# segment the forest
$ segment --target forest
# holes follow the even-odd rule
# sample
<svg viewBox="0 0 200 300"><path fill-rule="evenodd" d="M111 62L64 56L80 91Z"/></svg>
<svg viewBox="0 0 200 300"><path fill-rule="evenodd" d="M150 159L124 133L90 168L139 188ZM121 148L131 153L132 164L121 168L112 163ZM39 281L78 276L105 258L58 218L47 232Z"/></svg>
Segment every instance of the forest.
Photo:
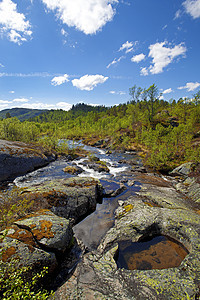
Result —
<svg viewBox="0 0 200 300"><path fill-rule="evenodd" d="M63 139L77 140L82 139L89 142L101 139L105 140L109 140L109 148L123 150L139 150L145 165L160 171L168 171L181 163L191 160L196 162L200 160L200 90L190 98L170 99L170 101L163 100L160 94L157 86L154 84L147 89L135 86L129 89L131 99L126 103L111 107L99 106L92 106L81 103L74 105L70 111L56 110L46 111L35 117L21 121L16 117L11 117L8 113L5 118L0 120L0 138L8 140L39 144L50 150L59 151L58 140Z"/></svg>

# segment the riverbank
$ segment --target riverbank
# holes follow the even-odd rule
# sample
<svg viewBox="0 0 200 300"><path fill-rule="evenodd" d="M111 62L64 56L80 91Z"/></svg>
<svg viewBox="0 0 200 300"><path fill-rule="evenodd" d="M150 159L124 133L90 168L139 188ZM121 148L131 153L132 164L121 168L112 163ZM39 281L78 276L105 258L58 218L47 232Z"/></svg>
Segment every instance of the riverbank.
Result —
<svg viewBox="0 0 200 300"><path fill-rule="evenodd" d="M23 188L23 194L26 198L29 194L38 206L41 200L46 209L51 209L49 213L40 213L40 219L28 221L30 228L26 234L33 234L37 240L37 244L33 246L37 252L49 250L52 254L44 259L48 265L50 260L55 267L49 287L56 289L56 299L89 299L142 299L198 299L200 254L199 250L200 218L198 166L191 164L183 165L172 174L164 177L157 173L151 173L143 167L140 159L134 151L127 153L114 152L92 147L85 146L85 150L90 152L89 158L78 158L72 161L64 159L51 162L48 166L17 178L14 182L19 188ZM160 270L153 267L151 258L159 264L160 257L154 252L159 252L161 256L165 255L161 247L152 249L150 255L145 252L137 252L137 259L139 266L149 266L150 269L134 270L120 267L117 260L122 242L127 242L129 246L136 242L146 242L146 238L153 239L162 236L169 237L174 240L166 243L170 245L170 254L174 241L179 243L186 252L186 256L182 258L178 266L174 265ZM15 239L11 247L21 247L25 240L16 242L17 237L16 230L10 238ZM71 167L79 169L79 176L66 172ZM46 237L47 227L38 227L43 219L51 228ZM134 266L132 255L129 254L128 265ZM56 235L56 244L53 228L59 228L60 235ZM108 168L99 169L99 161ZM67 236L62 233L67 227L69 232ZM16 227L22 223L14 221ZM22 229L27 229L27 225L22 225ZM62 242L61 235L67 243ZM55 244L58 249L54 252ZM169 254L168 261L172 260ZM69 221L63 222L62 218ZM59 262L58 257L63 257ZM44 246L40 242L44 240ZM99 179L92 179L91 176Z"/></svg>

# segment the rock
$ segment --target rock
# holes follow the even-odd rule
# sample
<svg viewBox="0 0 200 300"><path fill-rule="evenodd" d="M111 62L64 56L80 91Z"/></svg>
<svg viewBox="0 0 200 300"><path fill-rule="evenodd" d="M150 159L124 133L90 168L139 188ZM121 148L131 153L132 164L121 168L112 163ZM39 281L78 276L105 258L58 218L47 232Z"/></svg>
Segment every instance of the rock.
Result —
<svg viewBox="0 0 200 300"><path fill-rule="evenodd" d="M69 220L57 216L48 210L42 210L35 213L27 215L25 218L15 221L14 225L11 226L0 233L0 254L2 254L2 262L6 264L10 259L17 259L17 266L22 266L31 267L31 272L39 272L44 267L49 267L48 273L53 272L58 265L56 257L60 257L67 250L71 247L73 239L73 231Z"/></svg>
<svg viewBox="0 0 200 300"><path fill-rule="evenodd" d="M4 181L13 179L18 176L26 174L28 172L32 171L37 168L47 165L51 161L55 160L55 156L51 155L45 155L40 148L33 148L26 144L19 142L15 142L0 140L0 181Z"/></svg>
<svg viewBox="0 0 200 300"><path fill-rule="evenodd" d="M86 160L82 162L82 164L95 171L100 172L98 173L104 172L108 173L109 171L109 169L105 163L105 162L99 160L95 161Z"/></svg>
<svg viewBox="0 0 200 300"><path fill-rule="evenodd" d="M147 171L145 167L141 166L133 165L132 170L132 172L146 173Z"/></svg>
<svg viewBox="0 0 200 300"><path fill-rule="evenodd" d="M80 167L75 165L71 166L68 166L63 169L63 171L70 174L75 175L81 174L83 171L84 170Z"/></svg>
<svg viewBox="0 0 200 300"><path fill-rule="evenodd" d="M143 183L139 191L136 192L136 194L145 198L146 203L149 203L154 206L157 206L165 208L181 208L185 209L186 208L188 209L192 207L192 203L186 198L178 192L171 186L167 186L167 184L162 186L160 182L156 179L155 184L149 183Z"/></svg>
<svg viewBox="0 0 200 300"><path fill-rule="evenodd" d="M111 196L111 197L115 197L119 195L127 189L125 185L121 183L119 188L112 193Z"/></svg>
<svg viewBox="0 0 200 300"><path fill-rule="evenodd" d="M171 170L170 175L177 176L185 176L189 175L192 171L192 170L195 165L193 162L188 162L186 163L185 163L179 166L172 171Z"/></svg>
<svg viewBox="0 0 200 300"><path fill-rule="evenodd" d="M194 202L199 203L200 203L200 184L197 179L198 178L191 177L187 177L186 179L181 182L180 182L175 186L177 190L181 192L186 194L187 197L191 198Z"/></svg>
<svg viewBox="0 0 200 300"><path fill-rule="evenodd" d="M127 189L127 187L122 183L120 183L120 187L115 190L105 190L104 194L103 195L104 199L105 198L115 197L119 195Z"/></svg>
<svg viewBox="0 0 200 300"><path fill-rule="evenodd" d="M134 186L135 185L135 181L133 180L129 180L127 184L129 185L127 186Z"/></svg>
<svg viewBox="0 0 200 300"><path fill-rule="evenodd" d="M200 239L199 235L200 231L200 215L186 209L173 209L154 207L150 207L143 202L143 198L135 196L129 198L126 205L132 205L132 208L123 215L116 214L115 226L108 231L97 250L84 255L83 259L77 267L71 278L62 286L56 291L56 299L121 299L139 300L148 299L162 300L175 299L191 299L195 300L199 290L200 248ZM166 269L136 270L118 269L115 259L118 248L118 242L124 240L129 239L134 242L144 237L157 235L161 234L169 236L179 241L189 250L189 254L184 258L181 264L177 267Z"/></svg>
<svg viewBox="0 0 200 300"><path fill-rule="evenodd" d="M16 267L23 266L32 268L31 273L37 272L41 271L43 267L47 267L49 268L48 272L50 273L54 271L57 266L57 262L55 254L51 252L47 252L43 250L24 243L16 239L11 238L6 236L0 244L0 253L2 256L2 262L6 264L11 260L9 259L14 259L18 262L17 263Z"/></svg>
<svg viewBox="0 0 200 300"><path fill-rule="evenodd" d="M97 202L101 201L103 193L103 188L99 181L95 179L91 178L83 177L75 177L71 178L65 179L60 179L42 182L41 184L37 185L24 189L23 193L30 194L30 196L35 198L35 202L37 202L37 199L43 199L44 203L44 206L46 206L54 213L59 216L66 218L72 218L76 222L95 210Z"/></svg>
<svg viewBox="0 0 200 300"><path fill-rule="evenodd" d="M28 230L31 234L34 239L35 243L40 246L40 247L49 251L58 252L64 252L70 245L72 238L73 234L71 225L69 220L57 216L50 211L46 210L42 210L38 212L30 215L29 215L21 220L16 221L15 224L20 228Z"/></svg>

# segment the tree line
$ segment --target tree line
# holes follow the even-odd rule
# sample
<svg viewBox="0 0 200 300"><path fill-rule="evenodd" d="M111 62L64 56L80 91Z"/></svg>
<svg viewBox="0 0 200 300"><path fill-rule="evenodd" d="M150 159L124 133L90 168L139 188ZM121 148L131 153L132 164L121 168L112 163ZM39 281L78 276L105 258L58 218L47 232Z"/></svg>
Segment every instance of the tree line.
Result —
<svg viewBox="0 0 200 300"><path fill-rule="evenodd" d="M145 154L144 162L155 169L162 170L169 170L181 162L189 160L200 161L200 148L198 142L200 138L200 91L193 95L191 99L188 98L172 99L168 101L163 100L158 90L157 86L154 84L145 90L140 87L133 86L129 91L131 99L126 103L111 107L103 107L105 106L94 107L83 104L79 104L75 106L68 112L60 110L50 111L44 113L28 121L21 122L16 118L9 118L0 121L0 138L11 140L20 140L28 143L33 142L48 145L48 144L55 148L58 139L81 139L85 138L89 139L98 138L102 139L109 138L113 149L119 148L130 149L134 147L145 150Z"/></svg>

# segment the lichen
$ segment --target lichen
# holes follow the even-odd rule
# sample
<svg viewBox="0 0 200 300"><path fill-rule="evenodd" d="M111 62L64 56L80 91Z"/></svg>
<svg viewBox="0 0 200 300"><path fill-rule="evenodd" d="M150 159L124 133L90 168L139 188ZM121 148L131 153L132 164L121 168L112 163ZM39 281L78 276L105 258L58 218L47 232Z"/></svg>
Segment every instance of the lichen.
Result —
<svg viewBox="0 0 200 300"><path fill-rule="evenodd" d="M12 246L10 247L5 250L3 250L2 257L2 261L4 262L8 262L13 255L16 254L16 248Z"/></svg>
<svg viewBox="0 0 200 300"><path fill-rule="evenodd" d="M44 238L45 238L49 239L54 237L55 233L53 232L52 231L52 222L47 220L41 220L39 221L40 223L40 228L33 229L32 232L33 234L37 239L39 241Z"/></svg>

